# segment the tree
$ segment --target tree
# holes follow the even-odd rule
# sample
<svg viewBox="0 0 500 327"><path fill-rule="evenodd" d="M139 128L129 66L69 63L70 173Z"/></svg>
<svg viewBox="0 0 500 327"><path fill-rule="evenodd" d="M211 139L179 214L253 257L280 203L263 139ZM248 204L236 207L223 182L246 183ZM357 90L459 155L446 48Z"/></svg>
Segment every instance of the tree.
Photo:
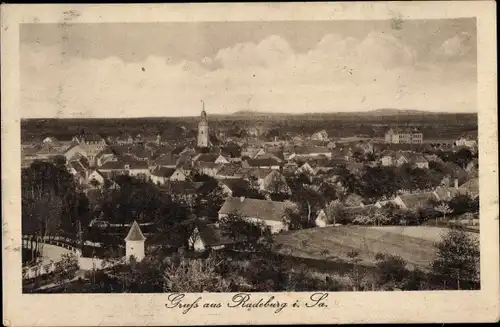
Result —
<svg viewBox="0 0 500 327"><path fill-rule="evenodd" d="M453 211L449 206L447 203L443 202L443 203L438 204L435 208L436 211L441 213L442 215L443 213L443 221L445 221L446 215L447 214L452 213ZM438 223L438 219L436 216L436 226Z"/></svg>
<svg viewBox="0 0 500 327"><path fill-rule="evenodd" d="M437 252L436 257L431 264L431 269L434 274L442 277L445 283L456 281L457 288L461 289L461 281L465 281L477 283L479 279L479 257L480 259L479 242L471 234L461 229L454 228L449 230L443 237L441 242L436 245Z"/></svg>
<svg viewBox="0 0 500 327"><path fill-rule="evenodd" d="M164 291L167 292L189 293L194 292L229 292L233 290L234 285L239 285L244 284L244 280L238 276L231 278L223 277L219 270L223 266L227 259L218 257L215 253L211 253L207 259L192 259L182 258L179 260L170 260L166 267L163 277L164 283Z"/></svg>
<svg viewBox="0 0 500 327"><path fill-rule="evenodd" d="M467 194L459 194L452 198L449 202L449 206L455 215L459 215L465 213L470 212L474 213L478 211L479 207L479 203L469 195Z"/></svg>
<svg viewBox="0 0 500 327"><path fill-rule="evenodd" d="M452 155L452 161L456 164L460 166L461 168L465 169L469 163L473 160L473 156L471 151L470 150L465 148L462 148Z"/></svg>
<svg viewBox="0 0 500 327"><path fill-rule="evenodd" d="M56 264L56 268L54 272L58 278L57 279L59 285L63 285L75 277L75 275L79 268L78 265L78 260L76 256L72 253L71 253L61 255L61 260Z"/></svg>
<svg viewBox="0 0 500 327"><path fill-rule="evenodd" d="M286 205L284 206L286 207L285 212L285 222L289 230L297 230L302 229L305 224L303 217L302 217L298 206L296 203L289 201L285 201Z"/></svg>
<svg viewBox="0 0 500 327"><path fill-rule="evenodd" d="M229 236L236 243L235 247L246 250L261 250L269 248L270 244L272 243L271 230L269 226L262 221L258 221L250 220L237 212L233 212L219 219L219 225L221 229L221 234Z"/></svg>
<svg viewBox="0 0 500 327"><path fill-rule="evenodd" d="M329 225L330 224L336 225L339 221L344 223L349 220L349 215L347 211L343 205L340 201L336 200L329 203L326 207L325 213L327 217Z"/></svg>

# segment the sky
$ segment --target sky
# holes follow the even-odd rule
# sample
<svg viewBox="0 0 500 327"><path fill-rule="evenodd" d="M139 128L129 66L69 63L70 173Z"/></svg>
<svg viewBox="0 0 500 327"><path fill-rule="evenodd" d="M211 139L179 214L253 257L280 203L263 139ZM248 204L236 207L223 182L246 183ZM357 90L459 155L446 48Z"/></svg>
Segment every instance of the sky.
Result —
<svg viewBox="0 0 500 327"><path fill-rule="evenodd" d="M193 116L200 113L202 99L208 113L229 114L241 110L287 113L367 111L384 108L411 109L445 112L477 112L477 43L475 19L447 19L443 20L367 21L283 21L261 22L176 22L170 23L22 24L20 31L21 114L23 118L84 118Z"/></svg>

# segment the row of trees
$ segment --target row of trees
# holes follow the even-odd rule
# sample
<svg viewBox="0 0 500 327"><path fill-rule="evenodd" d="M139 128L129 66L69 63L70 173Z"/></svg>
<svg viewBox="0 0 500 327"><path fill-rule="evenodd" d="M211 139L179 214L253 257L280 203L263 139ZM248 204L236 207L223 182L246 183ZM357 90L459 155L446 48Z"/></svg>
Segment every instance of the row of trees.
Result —
<svg viewBox="0 0 500 327"><path fill-rule="evenodd" d="M55 164L36 161L29 167L22 170L22 234L31 236L30 248L33 253L40 253L42 245L41 239L58 234L76 238L81 230L81 226L85 226L89 223L88 201L87 197L77 189L72 176L65 168L63 164Z"/></svg>

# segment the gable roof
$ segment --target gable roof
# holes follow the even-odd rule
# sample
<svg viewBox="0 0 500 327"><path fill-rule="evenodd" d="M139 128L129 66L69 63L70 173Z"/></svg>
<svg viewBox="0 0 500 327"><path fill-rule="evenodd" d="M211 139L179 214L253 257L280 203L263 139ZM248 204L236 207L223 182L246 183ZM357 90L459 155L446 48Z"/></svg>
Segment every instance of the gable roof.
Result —
<svg viewBox="0 0 500 327"><path fill-rule="evenodd" d="M86 170L79 161L74 160L69 163L70 167L72 167L80 176L85 177Z"/></svg>
<svg viewBox="0 0 500 327"><path fill-rule="evenodd" d="M146 239L143 234L139 226L136 221L134 221L125 239L125 241L143 241Z"/></svg>
<svg viewBox="0 0 500 327"><path fill-rule="evenodd" d="M438 196L440 200L444 201L448 201L458 193L458 191L456 188L452 187L437 186L435 190L436 195Z"/></svg>
<svg viewBox="0 0 500 327"><path fill-rule="evenodd" d="M243 179L223 179L219 180L219 182L224 185L228 187L231 191L238 190L243 190L250 189L250 185L248 181Z"/></svg>
<svg viewBox="0 0 500 327"><path fill-rule="evenodd" d="M330 153L332 152L331 149L327 148L328 147L312 146L305 146L301 147L295 147L289 152L294 153L299 155L301 154L305 154L324 153Z"/></svg>
<svg viewBox="0 0 500 327"><path fill-rule="evenodd" d="M177 194L196 193L200 187L205 183L201 182L179 181L167 181L165 184L160 187L161 192L162 191L167 192L170 194Z"/></svg>
<svg viewBox="0 0 500 327"><path fill-rule="evenodd" d="M479 193L479 185L478 178L474 178L469 180L460 186L459 185L459 189L464 189L474 195L478 195Z"/></svg>
<svg viewBox="0 0 500 327"><path fill-rule="evenodd" d="M233 165L229 164L231 165L225 165L221 168L217 174L221 176L225 176L242 177L250 170L248 169L243 168L239 165Z"/></svg>
<svg viewBox="0 0 500 327"><path fill-rule="evenodd" d="M203 162L214 163L217 159L219 156L219 154L206 153L202 153L197 156L198 157L192 158L196 160L195 161L199 162Z"/></svg>
<svg viewBox="0 0 500 327"><path fill-rule="evenodd" d="M162 177L168 177L172 176L177 169L176 168L158 167L151 171L151 175L153 176Z"/></svg>
<svg viewBox="0 0 500 327"><path fill-rule="evenodd" d="M245 177L247 177L264 178L268 176L268 175L274 172L278 172L276 170L268 168L251 168L246 172Z"/></svg>
<svg viewBox="0 0 500 327"><path fill-rule="evenodd" d="M228 214L236 212L245 217L252 217L267 220L277 221L281 222L283 217L285 214L286 206L285 202L280 202L268 200L264 200L244 198L228 197L219 211L219 214Z"/></svg>
<svg viewBox="0 0 500 327"><path fill-rule="evenodd" d="M208 169L212 169L221 170L224 165L225 164L210 162L203 162L197 161L194 166L195 166L195 168L203 169L204 168Z"/></svg>
<svg viewBox="0 0 500 327"><path fill-rule="evenodd" d="M232 244L237 242L231 236L227 234L222 230L218 224L205 224L197 223L197 227L199 234L199 236L203 242L207 246L214 246Z"/></svg>
<svg viewBox="0 0 500 327"><path fill-rule="evenodd" d="M154 158L153 165L156 166L176 166L177 158L173 155L170 153L163 153L155 159Z"/></svg>
<svg viewBox="0 0 500 327"><path fill-rule="evenodd" d="M277 160L273 158L269 157L270 158L261 158L251 159L247 159L246 162L250 167L271 166L275 166L280 164L281 163Z"/></svg>
<svg viewBox="0 0 500 327"><path fill-rule="evenodd" d="M407 208L415 208L421 206L425 206L429 200L433 198L437 198L433 192L423 192L421 193L415 193L399 195L399 197L403 202L405 204Z"/></svg>

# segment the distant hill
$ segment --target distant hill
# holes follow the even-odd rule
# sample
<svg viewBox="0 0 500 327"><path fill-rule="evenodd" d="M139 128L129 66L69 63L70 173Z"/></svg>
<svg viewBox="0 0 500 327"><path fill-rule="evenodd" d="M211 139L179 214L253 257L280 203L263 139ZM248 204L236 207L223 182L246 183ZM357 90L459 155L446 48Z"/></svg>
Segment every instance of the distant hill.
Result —
<svg viewBox="0 0 500 327"><path fill-rule="evenodd" d="M232 116L245 117L267 116L288 116L293 114L287 113L282 113L264 112L248 110L241 110L231 114Z"/></svg>
<svg viewBox="0 0 500 327"><path fill-rule="evenodd" d="M316 112L292 114L293 113L279 113L267 111L240 110L230 115L232 116L243 117L260 117L267 116L272 117L295 116L365 116L392 116L431 115L454 114L456 113L438 112L432 112L423 110L409 109L382 108L368 111L352 111L330 112Z"/></svg>

